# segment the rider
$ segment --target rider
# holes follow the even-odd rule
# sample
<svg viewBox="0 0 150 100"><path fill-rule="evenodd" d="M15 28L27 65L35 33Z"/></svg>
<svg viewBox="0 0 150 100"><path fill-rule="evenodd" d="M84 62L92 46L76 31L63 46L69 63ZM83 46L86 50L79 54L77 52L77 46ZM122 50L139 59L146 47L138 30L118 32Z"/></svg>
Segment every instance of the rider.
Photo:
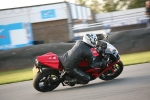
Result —
<svg viewBox="0 0 150 100"><path fill-rule="evenodd" d="M82 41L77 41L73 47L63 55L60 58L60 60L63 66L65 71L69 74L75 77L74 81L83 83L84 84L88 83L91 79L89 75L83 72L82 70L78 69L78 65L82 60L87 59L88 61L89 66L93 68L94 67L101 67L106 66L106 62L101 62L103 61L97 62L97 63L93 61L93 56L91 51L90 48L96 47L97 36L95 34L89 33L90 34L85 34ZM69 80L72 81L74 80Z"/></svg>

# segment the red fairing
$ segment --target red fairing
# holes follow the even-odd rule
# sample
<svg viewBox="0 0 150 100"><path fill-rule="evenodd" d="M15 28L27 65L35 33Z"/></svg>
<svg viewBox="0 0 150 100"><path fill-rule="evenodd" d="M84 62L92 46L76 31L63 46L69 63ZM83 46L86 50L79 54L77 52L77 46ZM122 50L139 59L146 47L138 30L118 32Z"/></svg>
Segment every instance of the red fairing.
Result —
<svg viewBox="0 0 150 100"><path fill-rule="evenodd" d="M48 67L53 68L58 70L62 70L62 67L60 65L59 59L57 55L51 52L47 53L41 56L37 56L37 60L41 63L48 66Z"/></svg>
<svg viewBox="0 0 150 100"><path fill-rule="evenodd" d="M99 54L96 49L97 48L91 48L91 49L93 56L99 56Z"/></svg>
<svg viewBox="0 0 150 100"><path fill-rule="evenodd" d="M41 56L37 56L37 60L41 63L47 66L48 67L53 68L58 70L62 70L63 69L60 63L59 59L57 55L51 52L47 53ZM88 63L86 59L82 61L78 64L78 66L83 67L87 67L88 65ZM99 55L96 49L94 48L91 49L93 56L99 56Z"/></svg>
<svg viewBox="0 0 150 100"><path fill-rule="evenodd" d="M87 60L85 60L81 61L78 65L80 67L87 67L88 65L88 64Z"/></svg>

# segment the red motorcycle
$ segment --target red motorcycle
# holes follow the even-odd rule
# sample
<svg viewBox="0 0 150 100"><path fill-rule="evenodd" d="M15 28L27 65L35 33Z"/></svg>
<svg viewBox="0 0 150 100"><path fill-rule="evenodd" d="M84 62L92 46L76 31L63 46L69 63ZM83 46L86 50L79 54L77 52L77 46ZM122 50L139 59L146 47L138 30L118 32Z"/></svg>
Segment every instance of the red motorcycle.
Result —
<svg viewBox="0 0 150 100"><path fill-rule="evenodd" d="M63 86L70 85L68 86L73 86L77 84L78 83L70 82L67 80L75 77L69 75L69 74L64 71L63 67L60 62L59 58L60 57L55 54L51 52L50 52L43 55L39 56L36 57L35 61L35 65L33 68L33 72L35 75L35 77L33 79L33 84L34 88L38 91L43 92L51 91L58 87L61 82ZM88 63L86 59L79 63L78 65L80 69L86 73L91 77L91 81L97 79L95 78L99 78L103 80L111 80L115 78L121 74L123 70L124 67L119 55L118 51L114 46L109 43L104 41L100 41L101 44L96 48L93 48L91 49L93 53L94 59L96 61L104 61L104 60L108 62L107 66L106 66L103 68L92 68L88 66Z"/></svg>

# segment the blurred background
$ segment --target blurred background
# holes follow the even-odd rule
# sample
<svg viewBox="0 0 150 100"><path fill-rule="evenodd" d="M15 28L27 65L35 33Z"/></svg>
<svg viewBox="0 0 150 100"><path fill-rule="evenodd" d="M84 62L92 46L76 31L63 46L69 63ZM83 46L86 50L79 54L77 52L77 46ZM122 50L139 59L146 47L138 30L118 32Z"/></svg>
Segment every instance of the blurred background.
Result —
<svg viewBox="0 0 150 100"><path fill-rule="evenodd" d="M109 42L117 48L121 54L132 53L136 52L149 51L150 49L150 45L148 45L150 41L150 23L149 19L150 11L150 1L146 0L65 0L67 1L61 0L56 0L59 2L43 3L11 7L1 8L0 11L0 62L1 66L0 67L0 71L7 70L15 69L24 68L32 66L34 62L34 58L37 56L51 51L59 55L61 55L68 50L73 46L75 41L80 40L85 33L93 33L97 34L97 36L104 33L109 35Z"/></svg>

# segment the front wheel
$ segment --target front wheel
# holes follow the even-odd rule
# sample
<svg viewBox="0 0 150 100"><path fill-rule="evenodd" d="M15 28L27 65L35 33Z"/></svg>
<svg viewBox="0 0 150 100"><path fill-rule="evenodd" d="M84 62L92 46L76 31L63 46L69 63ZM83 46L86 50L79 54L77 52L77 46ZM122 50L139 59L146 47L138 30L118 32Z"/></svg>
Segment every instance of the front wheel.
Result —
<svg viewBox="0 0 150 100"><path fill-rule="evenodd" d="M42 92L46 92L54 90L55 88L59 86L60 82L55 82L55 80L59 79L59 75L58 74L55 70L47 69L43 69L42 74L41 72L37 73L37 74L33 79L33 87L38 91Z"/></svg>
<svg viewBox="0 0 150 100"><path fill-rule="evenodd" d="M103 80L111 80L119 76L122 72L124 67L122 61L119 62L119 63L113 66L114 72L113 72L110 70L109 70L100 76L99 78Z"/></svg>

